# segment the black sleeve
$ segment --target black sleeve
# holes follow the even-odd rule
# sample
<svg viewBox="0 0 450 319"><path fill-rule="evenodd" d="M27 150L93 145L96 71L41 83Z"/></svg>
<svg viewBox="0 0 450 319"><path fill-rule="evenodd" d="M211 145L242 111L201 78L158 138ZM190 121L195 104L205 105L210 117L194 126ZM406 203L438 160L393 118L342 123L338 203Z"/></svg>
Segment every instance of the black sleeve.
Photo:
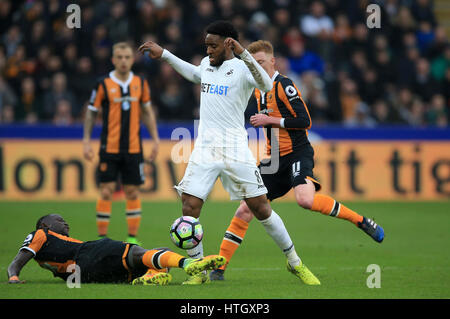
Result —
<svg viewBox="0 0 450 319"><path fill-rule="evenodd" d="M254 92L253 93L249 99L247 107L245 113L245 118L246 122L249 122L250 117L257 113L258 113L258 107L256 98Z"/></svg>
<svg viewBox="0 0 450 319"><path fill-rule="evenodd" d="M309 113L305 104L297 88L293 82L289 78L285 78L280 81L281 89L279 95L279 97L289 111L290 113L286 112L287 116L285 116L284 127L287 128L308 129L311 125L311 119ZM295 117L292 113L292 110L295 114Z"/></svg>

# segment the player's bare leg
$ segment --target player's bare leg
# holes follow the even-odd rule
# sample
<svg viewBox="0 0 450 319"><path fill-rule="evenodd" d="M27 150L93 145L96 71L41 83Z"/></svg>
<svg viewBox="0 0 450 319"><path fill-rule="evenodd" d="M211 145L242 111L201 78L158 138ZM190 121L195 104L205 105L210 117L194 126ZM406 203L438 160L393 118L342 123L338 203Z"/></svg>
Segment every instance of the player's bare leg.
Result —
<svg viewBox="0 0 450 319"><path fill-rule="evenodd" d="M190 216L194 217L198 219L200 216L201 209L203 205L203 200L195 196L189 194L183 193L181 197L182 201L182 210L183 216Z"/></svg>
<svg viewBox="0 0 450 319"><path fill-rule="evenodd" d="M100 183L99 187L100 193L100 197L97 201L96 206L96 221L98 232L100 238L106 237L110 220L113 194L116 186L116 182L107 182L105 183Z"/></svg>
<svg viewBox="0 0 450 319"><path fill-rule="evenodd" d="M128 185L123 185L123 188L126 200L126 218L128 229L128 236L125 242L136 244L140 244L136 237L140 226L141 218L142 211L141 204L139 197L139 186L127 184Z"/></svg>
<svg viewBox="0 0 450 319"><path fill-rule="evenodd" d="M361 229L379 243L384 239L384 232L383 228L375 223L370 219L360 215L332 198L332 197L320 194L316 194L314 183L310 179L305 179L306 183L298 185L294 188L295 197L298 205L306 209L318 212L328 216L340 218L351 222Z"/></svg>

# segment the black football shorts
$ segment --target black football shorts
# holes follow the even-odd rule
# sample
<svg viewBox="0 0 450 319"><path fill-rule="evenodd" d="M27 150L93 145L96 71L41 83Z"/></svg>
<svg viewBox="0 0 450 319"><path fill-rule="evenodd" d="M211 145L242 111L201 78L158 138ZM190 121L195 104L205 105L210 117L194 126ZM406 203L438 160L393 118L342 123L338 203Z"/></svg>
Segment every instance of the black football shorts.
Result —
<svg viewBox="0 0 450 319"><path fill-rule="evenodd" d="M100 153L100 161L98 169L100 183L115 182L120 177L123 185L140 185L145 182L143 154L141 153L135 154L121 153L117 154L105 153Z"/></svg>
<svg viewBox="0 0 450 319"><path fill-rule="evenodd" d="M316 181L313 174L314 162L314 150L310 144L306 144L299 150L297 150L284 156L279 157L279 161L278 170L272 173L270 167L272 166L274 159L270 159L269 161L261 161L259 168L264 184L268 190L267 197L270 201L283 196L292 188L296 187L298 185L306 183L306 179L310 179L314 184L317 191L321 189L320 183Z"/></svg>

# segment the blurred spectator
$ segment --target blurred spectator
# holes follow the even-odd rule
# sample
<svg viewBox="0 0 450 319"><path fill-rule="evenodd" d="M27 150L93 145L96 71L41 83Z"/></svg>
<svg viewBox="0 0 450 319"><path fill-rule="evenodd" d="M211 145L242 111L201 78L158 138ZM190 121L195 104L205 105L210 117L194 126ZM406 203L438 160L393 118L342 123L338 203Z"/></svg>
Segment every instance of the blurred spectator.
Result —
<svg viewBox="0 0 450 319"><path fill-rule="evenodd" d="M428 125L437 126L444 127L442 126L447 126L448 122L447 117L448 117L446 105L445 100L443 95L437 94L431 98L431 102L428 108L425 113L425 120Z"/></svg>
<svg viewBox="0 0 450 319"><path fill-rule="evenodd" d="M0 112L5 105L9 105L13 106L17 104L17 97L14 91L3 78L0 74Z"/></svg>
<svg viewBox="0 0 450 319"><path fill-rule="evenodd" d="M310 13L301 18L300 22L300 26L301 30L306 36L313 37L317 37L321 39L321 40L328 39L332 36L334 30L334 26L333 21L330 17L325 14L325 8L324 4L320 1L313 1L310 7Z"/></svg>
<svg viewBox="0 0 450 319"><path fill-rule="evenodd" d="M353 28L353 36L349 43L349 48L348 52L352 52L358 50L364 51L367 55L369 52L370 45L369 40L369 36L368 29L365 24L361 23L357 23Z"/></svg>
<svg viewBox="0 0 450 319"><path fill-rule="evenodd" d="M352 122L356 116L356 112L358 105L362 102L358 93L358 88L355 82L349 78L345 78L342 82L340 86L340 97L339 95L341 105L342 113L342 119L344 123Z"/></svg>
<svg viewBox="0 0 450 319"><path fill-rule="evenodd" d="M5 47L6 48L6 52L7 58L11 56L15 53L17 48L21 42L23 37L19 26L17 25L12 25L8 30L2 37L2 43Z"/></svg>
<svg viewBox="0 0 450 319"><path fill-rule="evenodd" d="M262 1L260 0L248 0L244 1L239 1L238 4L238 12L242 15L243 15L247 22L248 21L249 21L254 12L256 12L262 10Z"/></svg>
<svg viewBox="0 0 450 319"><path fill-rule="evenodd" d="M349 125L382 125L399 122L408 125L448 125L450 118L450 48L445 26L437 24L432 0L376 0L382 11L382 28L370 30L366 25L368 0L312 0L308 1L220 0L135 0L81 1L81 29L70 29L65 25L67 1L53 0L14 1L0 0L0 113L7 121L44 122L72 123L80 120L80 111L85 107L92 88L98 77L108 73L112 68L110 56L113 43L121 40L130 41L136 48L143 42L152 40L197 65L205 55L204 30L207 24L217 19L228 19L236 26L243 47L259 37L271 41L276 49L277 68L281 73L293 78L309 108L313 123L345 122ZM165 64L137 53L133 71L146 77L150 82L154 104L163 120L191 119L198 116L199 88L170 71ZM71 119L65 116L67 109L70 109Z"/></svg>
<svg viewBox="0 0 450 319"><path fill-rule="evenodd" d="M111 6L110 12L105 22L105 26L108 31L109 38L111 38L112 42L116 42L127 41L130 33L129 27L129 23L128 19L126 15L126 8L124 3L120 1L115 1Z"/></svg>
<svg viewBox="0 0 450 319"><path fill-rule="evenodd" d="M445 100L446 100L447 108L448 121L450 124L450 67L447 67L443 81L443 89Z"/></svg>
<svg viewBox="0 0 450 319"><path fill-rule="evenodd" d="M324 61L316 54L310 51L306 51L303 43L304 42L298 41L291 43L289 50L289 59L290 67L294 73L295 72L300 75L306 71L314 71L321 75L324 71Z"/></svg>
<svg viewBox="0 0 450 319"><path fill-rule="evenodd" d="M429 62L425 58L421 58L417 61L416 68L416 77L413 86L414 92L418 94L422 99L427 102L431 99L432 95L440 92L440 86L438 82L431 76Z"/></svg>
<svg viewBox="0 0 450 319"><path fill-rule="evenodd" d="M231 20L231 19L235 13L236 12L233 0L219 0L218 2L218 6L219 14L220 18L224 20Z"/></svg>
<svg viewBox="0 0 450 319"><path fill-rule="evenodd" d="M52 81L52 85L50 89L45 93L43 103L43 113L42 115L44 119L50 119L54 118L55 114L56 106L60 100L64 100L69 104L74 116L78 116L78 108L73 109L76 104L75 96L71 90L67 86L67 78L65 74L60 71L53 76Z"/></svg>
<svg viewBox="0 0 450 319"><path fill-rule="evenodd" d="M185 89L176 82L169 82L164 86L163 90L159 95L157 101L159 118L166 120L182 119L192 119L192 114L191 107L187 106L186 99L187 99Z"/></svg>
<svg viewBox="0 0 450 319"><path fill-rule="evenodd" d="M216 19L214 5L211 0L200 0L195 2L195 6L191 12L189 12L190 16L189 18L190 32L188 35L190 38L195 39L195 44L203 44L204 35L203 32L205 27Z"/></svg>
<svg viewBox="0 0 450 319"><path fill-rule="evenodd" d="M7 124L11 124L15 122L15 118L14 107L11 105L4 105L0 111L0 123Z"/></svg>
<svg viewBox="0 0 450 319"><path fill-rule="evenodd" d="M71 103L68 101L64 99L59 99L56 104L56 108L54 113L52 123L58 126L67 126L73 123L72 110Z"/></svg>
<svg viewBox="0 0 450 319"><path fill-rule="evenodd" d="M398 119L397 115L395 113L394 109L383 99L379 99L374 102L373 107L373 118L379 126L380 125L388 125L393 123L397 123Z"/></svg>
<svg viewBox="0 0 450 319"><path fill-rule="evenodd" d="M432 44L431 42L426 53L427 58L432 59L433 59L442 55L447 48L449 44L445 28L439 26L435 28L434 33L434 38Z"/></svg>
<svg viewBox="0 0 450 319"><path fill-rule="evenodd" d="M419 50L415 47L411 47L406 50L405 55L398 55L397 58L395 70L397 75L397 81L396 81L399 86L412 86L413 83L416 76L416 72L415 68L419 58L420 58L420 54Z"/></svg>
<svg viewBox="0 0 450 319"><path fill-rule="evenodd" d="M23 121L27 117L29 113L35 113L36 115L41 113L42 105L39 97L37 93L36 86L33 77L26 77L22 80L21 87L21 92L18 105L17 104L16 119Z"/></svg>
<svg viewBox="0 0 450 319"><path fill-rule="evenodd" d="M314 123L318 124L322 123L326 123L330 116L329 113L329 107L328 103L324 89L325 85L324 81L320 79L316 73L312 72L305 72L302 76L301 86L300 90L302 94L302 97L306 104L311 115L314 119Z"/></svg>
<svg viewBox="0 0 450 319"><path fill-rule="evenodd" d="M444 79L446 70L450 67L450 44L447 44L441 55L436 57L436 58L431 61L430 72L434 79L438 81L442 81Z"/></svg>
<svg viewBox="0 0 450 319"><path fill-rule="evenodd" d="M259 39L266 38L265 34L269 31L268 30L270 22L269 18L265 13L261 11L257 11L252 15L248 24L248 28L247 37L248 37L250 41L255 41Z"/></svg>
<svg viewBox="0 0 450 319"><path fill-rule="evenodd" d="M425 110L425 106L423 102L420 98L414 98L412 104L410 111L408 120L408 124L412 126L422 126L425 124L424 117Z"/></svg>
<svg viewBox="0 0 450 319"><path fill-rule="evenodd" d="M434 41L435 36L434 31L430 23L425 21L424 21L420 23L418 31L417 30L416 35L418 47L422 54L426 54Z"/></svg>
<svg viewBox="0 0 450 319"><path fill-rule="evenodd" d="M349 118L344 122L344 125L350 127L373 127L376 125L376 121L371 117L370 110L369 106L365 103L361 101L356 104L356 106L355 113Z"/></svg>
<svg viewBox="0 0 450 319"><path fill-rule="evenodd" d="M0 0L0 30L7 30L11 25L13 21L13 15L11 1L9 0Z"/></svg>
<svg viewBox="0 0 450 319"><path fill-rule="evenodd" d="M65 73L69 76L74 73L76 72L78 55L78 50L76 46L72 43L65 47L64 52L62 63L62 68Z"/></svg>
<svg viewBox="0 0 450 319"><path fill-rule="evenodd" d="M437 25L433 10L432 1L428 0L413 0L413 3L411 7L411 11L415 19L418 23L425 22L426 22L430 23L433 28Z"/></svg>
<svg viewBox="0 0 450 319"><path fill-rule="evenodd" d="M27 47L27 55L32 56L36 56L38 50L41 46L46 45L49 41L49 36L46 23L43 19L35 21L33 25L30 33L26 40L28 44Z"/></svg>
<svg viewBox="0 0 450 319"><path fill-rule="evenodd" d="M379 80L383 85L394 82L395 78L394 65L391 59L391 57L387 51L388 50L381 50L383 51L379 51L375 54L375 58L374 65L377 71Z"/></svg>
<svg viewBox="0 0 450 319"><path fill-rule="evenodd" d="M87 103L90 97L93 88L94 88L97 78L92 75L93 71L91 59L87 57L81 57L77 62L76 70L73 74L69 76L69 81L70 87L77 98L78 107L82 106L82 105Z"/></svg>
<svg viewBox="0 0 450 319"><path fill-rule="evenodd" d="M302 86L300 76L296 73L294 73L290 67L290 64L289 59L282 55L279 55L275 53L275 68L279 73L284 75L291 79L299 88L302 92Z"/></svg>
<svg viewBox="0 0 450 319"><path fill-rule="evenodd" d="M416 23L413 17L409 8L405 6L401 6L399 9L397 14L393 20L392 23L391 41L390 42L394 49L399 49L402 42L403 36L407 33L415 32L416 28Z"/></svg>
<svg viewBox="0 0 450 319"><path fill-rule="evenodd" d="M359 92L362 99L371 105L378 99L383 97L383 91L379 89L383 86L382 85L378 77L376 70L372 68L367 68L362 75L362 78Z"/></svg>
<svg viewBox="0 0 450 319"><path fill-rule="evenodd" d="M309 44L312 51L317 53L326 60L329 60L332 48L332 39L334 31L334 25L333 21L326 13L324 4L320 1L314 0L311 5L309 13L301 18L300 23L300 28L303 34L310 38Z"/></svg>

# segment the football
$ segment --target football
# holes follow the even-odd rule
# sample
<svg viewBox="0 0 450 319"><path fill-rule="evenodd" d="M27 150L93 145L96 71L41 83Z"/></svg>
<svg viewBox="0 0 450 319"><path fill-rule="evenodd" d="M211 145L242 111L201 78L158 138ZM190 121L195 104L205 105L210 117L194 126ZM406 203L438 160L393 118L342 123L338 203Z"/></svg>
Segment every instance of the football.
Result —
<svg viewBox="0 0 450 319"><path fill-rule="evenodd" d="M197 246L201 241L203 237L203 230L202 226L196 218L189 216L182 216L173 222L170 228L170 237L173 243L178 247L184 249L191 249Z"/></svg>

